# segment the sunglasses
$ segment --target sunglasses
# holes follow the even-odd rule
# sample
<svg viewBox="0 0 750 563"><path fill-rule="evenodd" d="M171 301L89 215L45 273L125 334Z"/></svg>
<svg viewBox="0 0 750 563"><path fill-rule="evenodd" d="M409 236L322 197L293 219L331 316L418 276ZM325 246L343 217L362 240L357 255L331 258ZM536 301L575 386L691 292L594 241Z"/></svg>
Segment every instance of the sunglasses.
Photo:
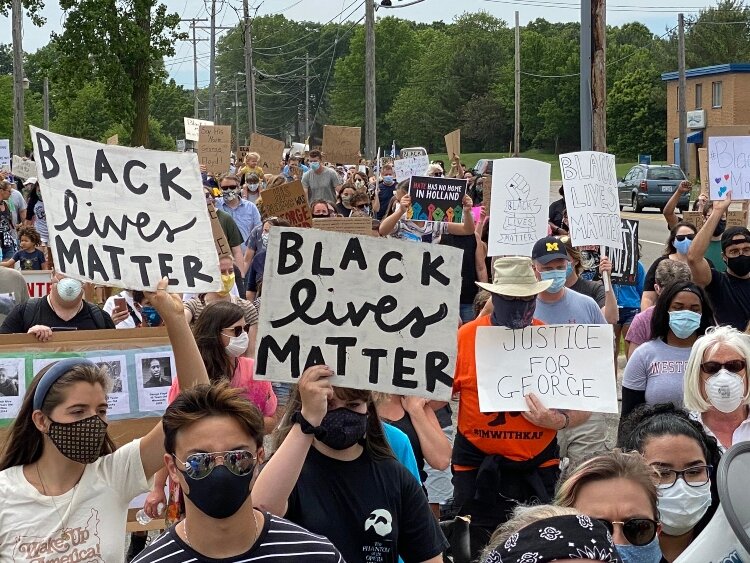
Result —
<svg viewBox="0 0 750 563"><path fill-rule="evenodd" d="M239 337L242 333L243 331L248 333L251 325L249 324L245 324L244 326L240 326L230 327L222 330L222 332L227 331L231 331L233 332L235 337Z"/></svg>
<svg viewBox="0 0 750 563"><path fill-rule="evenodd" d="M689 234L686 234L676 235L674 240L682 242L686 239L689 240L693 240L695 236L694 232Z"/></svg>
<svg viewBox="0 0 750 563"><path fill-rule="evenodd" d="M324 213L326 214L313 214L312 217L315 218L326 218L330 216L328 213Z"/></svg>
<svg viewBox="0 0 750 563"><path fill-rule="evenodd" d="M193 479L199 480L208 476L216 466L216 458L223 458L223 465L233 474L239 476L243 476L252 472L256 467L257 456L246 450L235 450L232 451L190 454L184 462L173 454L174 459L183 465L183 470L186 475Z"/></svg>
<svg viewBox="0 0 750 563"><path fill-rule="evenodd" d="M224 191L235 189L239 188L239 185L231 185L229 186L221 186L221 190Z"/></svg>
<svg viewBox="0 0 750 563"><path fill-rule="evenodd" d="M624 522L620 521L610 521L603 519L598 519L608 530L610 535L614 534L614 524L622 525L624 538L633 546L643 546L648 544L653 540L656 535L657 527L657 521L645 518L634 518Z"/></svg>
<svg viewBox="0 0 750 563"><path fill-rule="evenodd" d="M366 208L369 206L366 204L360 204L362 205L357 205L355 206L356 208L361 210Z"/></svg>
<svg viewBox="0 0 750 563"><path fill-rule="evenodd" d="M724 369L737 374L746 368L746 361L741 359L731 360L724 363L713 361L708 361L701 364L701 370L710 375L715 374L722 369Z"/></svg>

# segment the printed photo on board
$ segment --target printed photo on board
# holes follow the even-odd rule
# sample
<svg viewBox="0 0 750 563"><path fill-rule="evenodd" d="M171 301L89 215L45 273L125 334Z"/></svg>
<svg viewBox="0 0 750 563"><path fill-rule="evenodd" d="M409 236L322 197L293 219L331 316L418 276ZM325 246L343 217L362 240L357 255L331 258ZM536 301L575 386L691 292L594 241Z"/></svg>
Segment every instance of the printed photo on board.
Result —
<svg viewBox="0 0 750 563"><path fill-rule="evenodd" d="M105 371L112 382L112 390L107 394L108 412L109 415L116 415L129 414L131 411L130 406L128 377L126 356L106 356L91 358L97 365Z"/></svg>
<svg viewBox="0 0 750 563"><path fill-rule="evenodd" d="M25 358L21 357L19 358L4 358L0 359L0 419L14 418L18 413L26 389L25 380Z"/></svg>
<svg viewBox="0 0 750 563"><path fill-rule="evenodd" d="M138 389L139 409L142 412L163 410L168 405L168 394L172 381L172 368L174 361L169 351L158 355L152 353L146 354L135 354L136 380Z"/></svg>
<svg viewBox="0 0 750 563"><path fill-rule="evenodd" d="M13 365L13 360L6 364L4 360L0 365L0 396L11 396L15 397L19 396L19 374L17 366Z"/></svg>
<svg viewBox="0 0 750 563"><path fill-rule="evenodd" d="M143 384L144 388L167 387L171 386L171 370L169 358L147 358L142 360L142 369L144 374L148 374L148 378L144 380Z"/></svg>

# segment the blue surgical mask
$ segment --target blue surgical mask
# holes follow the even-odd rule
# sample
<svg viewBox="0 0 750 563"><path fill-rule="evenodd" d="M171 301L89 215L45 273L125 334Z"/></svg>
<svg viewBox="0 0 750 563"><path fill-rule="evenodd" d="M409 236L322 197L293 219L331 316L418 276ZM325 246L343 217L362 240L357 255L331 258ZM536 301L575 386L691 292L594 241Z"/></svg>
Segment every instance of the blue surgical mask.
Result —
<svg viewBox="0 0 750 563"><path fill-rule="evenodd" d="M566 267L566 277L570 277L574 272L574 269L572 263L568 262L567 266Z"/></svg>
<svg viewBox="0 0 750 563"><path fill-rule="evenodd" d="M650 543L644 546L622 545L616 544L617 552L624 563L659 563L662 558L662 553L659 544L658 535Z"/></svg>
<svg viewBox="0 0 750 563"><path fill-rule="evenodd" d="M678 254L686 255L687 254L693 240L687 238L681 241L676 239L674 241L674 246Z"/></svg>
<svg viewBox="0 0 750 563"><path fill-rule="evenodd" d="M387 175L383 177L383 182L384 184L389 186L393 184L394 182L394 180L392 176L391 175Z"/></svg>
<svg viewBox="0 0 750 563"><path fill-rule="evenodd" d="M310 167L312 170L316 170L319 169L320 165L320 163L316 161L312 161L314 162L310 162Z"/></svg>
<svg viewBox="0 0 750 563"><path fill-rule="evenodd" d="M543 271L539 273L542 280L552 280L553 282L551 286L546 291L550 293L557 293L564 288L567 277L567 270L552 270L548 271Z"/></svg>
<svg viewBox="0 0 750 563"><path fill-rule="evenodd" d="M699 328L701 321L701 314L687 310L683 310L679 311L669 311L669 327L678 338L687 338L693 334Z"/></svg>

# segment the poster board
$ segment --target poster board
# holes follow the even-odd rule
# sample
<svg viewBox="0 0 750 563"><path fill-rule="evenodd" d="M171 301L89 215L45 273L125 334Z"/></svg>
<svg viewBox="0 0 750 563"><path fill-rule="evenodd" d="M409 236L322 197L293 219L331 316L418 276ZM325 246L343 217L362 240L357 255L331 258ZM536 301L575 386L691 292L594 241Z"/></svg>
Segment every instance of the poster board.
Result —
<svg viewBox="0 0 750 563"><path fill-rule="evenodd" d="M691 224L695 226L697 230L700 230L705 222L705 218L702 212L698 211L686 211L682 213L682 220L683 222Z"/></svg>
<svg viewBox="0 0 750 563"><path fill-rule="evenodd" d="M213 121L202 120L188 117L184 117L184 121L185 135L186 140L190 140L195 142L199 141L199 129L201 125L214 125Z"/></svg>
<svg viewBox="0 0 750 563"><path fill-rule="evenodd" d="M278 173L284 150L284 142L256 133L252 133L248 152L256 152L260 155L259 166L263 169L264 173ZM241 162L245 162L243 153Z"/></svg>
<svg viewBox="0 0 750 563"><path fill-rule="evenodd" d="M26 270L28 271L20 271L26 282L30 298L43 297L49 294L52 282L51 281L53 270Z"/></svg>
<svg viewBox="0 0 750 563"><path fill-rule="evenodd" d="M245 155L249 152L251 152L249 145L240 145L237 150L237 162L239 163L238 170L244 162ZM265 168L264 171L265 173Z"/></svg>
<svg viewBox="0 0 750 563"><path fill-rule="evenodd" d="M622 249L614 248L602 247L602 250L612 263L611 280L613 284L632 286L636 285L636 280L638 271L639 249L639 221L628 219L621 219Z"/></svg>
<svg viewBox="0 0 750 563"><path fill-rule="evenodd" d="M429 166L429 158L427 154L415 156L397 159L393 161L394 169L397 181L409 180L413 176L424 176L426 173Z"/></svg>
<svg viewBox="0 0 750 563"><path fill-rule="evenodd" d="M177 139L176 142L176 147L178 152L185 152L186 148L186 140L184 139Z"/></svg>
<svg viewBox="0 0 750 563"><path fill-rule="evenodd" d="M561 175L565 188L564 193L570 228L570 235L574 246L601 245L616 248L622 248L621 225L615 159L614 155L591 151L582 151L559 155Z"/></svg>
<svg viewBox="0 0 750 563"><path fill-rule="evenodd" d="M335 370L332 385L427 397L437 400L450 400L456 356L456 330L459 320L459 300L462 251L452 247L329 232L313 229L279 228L271 229L266 258L266 272L273 276L273 283L265 287L258 330L259 336L255 358L256 378L295 383L306 366L324 364Z"/></svg>
<svg viewBox="0 0 750 563"><path fill-rule="evenodd" d="M698 157L700 181L700 194L709 197L709 178L708 155L708 148L698 148Z"/></svg>
<svg viewBox="0 0 750 563"><path fill-rule="evenodd" d="M748 222L747 219L747 215L744 211L740 210L735 210L731 211L727 211L727 216L726 227L747 227Z"/></svg>
<svg viewBox="0 0 750 563"><path fill-rule="evenodd" d="M262 192L262 207L265 214L269 217L274 216L288 220L291 225L297 227L312 227L312 215L304 188L299 180L298 180L275 187L267 189Z"/></svg>
<svg viewBox="0 0 750 563"><path fill-rule="evenodd" d="M362 235L373 236L372 221L371 217L331 217L329 218L313 218L312 223L313 228L319 229L324 231Z"/></svg>
<svg viewBox="0 0 750 563"><path fill-rule="evenodd" d="M496 189L490 200L493 207L488 240L488 255L493 256L513 255L530 256L535 242L547 235L551 164L524 158L505 158L495 160L493 164L493 178L497 180L489 192L485 186L483 193L485 195Z"/></svg>
<svg viewBox="0 0 750 563"><path fill-rule="evenodd" d="M437 222L450 222L461 223L463 219L463 200L467 190L467 179L421 176L411 176L409 186L409 193L411 200L410 219Z"/></svg>
<svg viewBox="0 0 750 563"><path fill-rule="evenodd" d="M31 133L39 174L39 182L43 190L51 245L55 264L60 271L73 278L98 284L129 289L154 291L159 280L169 275L171 291L200 293L219 290L221 286L218 259L212 245L198 245L195 241L204 240L211 228L196 155L189 153L164 152L102 144L55 134L31 126Z"/></svg>
<svg viewBox="0 0 750 563"><path fill-rule="evenodd" d="M554 408L617 413L618 405L613 348L613 329L611 325L590 325L575 324L534 326L519 330L494 326L478 327L476 337L476 367L480 412L529 411L524 396L534 392L546 408Z"/></svg>
<svg viewBox="0 0 750 563"><path fill-rule="evenodd" d="M727 191L732 191L732 201L750 200L750 136L734 136L728 137L710 136L708 142L708 159L710 194L710 200L717 200L725 199Z"/></svg>
<svg viewBox="0 0 750 563"><path fill-rule="evenodd" d="M36 164L33 160L22 158L16 155L13 155L12 160L12 172L14 177L26 180L31 177L38 177Z"/></svg>
<svg viewBox="0 0 750 563"><path fill-rule="evenodd" d="M0 170L10 170L12 161L11 160L10 144L8 139L0 139Z"/></svg>
<svg viewBox="0 0 750 563"><path fill-rule="evenodd" d="M111 145L119 145L119 136L120 135L116 134L111 136L106 140L106 144Z"/></svg>
<svg viewBox="0 0 750 563"><path fill-rule="evenodd" d="M204 165L209 173L215 177L228 173L230 169L231 145L231 126L215 126L201 125L199 129L199 138L197 148L198 159L200 165Z"/></svg>
<svg viewBox="0 0 750 563"><path fill-rule="evenodd" d="M223 258L232 257L232 252L227 239L220 224L216 210L213 203L208 203L208 210L211 223L212 236L213 236L215 248L220 259Z"/></svg>
<svg viewBox="0 0 750 563"><path fill-rule="evenodd" d="M324 160L336 164L357 164L360 159L360 151L361 127L352 127L324 125L322 151Z"/></svg>
<svg viewBox="0 0 750 563"><path fill-rule="evenodd" d="M444 136L446 148L446 152L449 160L451 163L456 156L460 159L461 153L461 130L457 129L449 133Z"/></svg>

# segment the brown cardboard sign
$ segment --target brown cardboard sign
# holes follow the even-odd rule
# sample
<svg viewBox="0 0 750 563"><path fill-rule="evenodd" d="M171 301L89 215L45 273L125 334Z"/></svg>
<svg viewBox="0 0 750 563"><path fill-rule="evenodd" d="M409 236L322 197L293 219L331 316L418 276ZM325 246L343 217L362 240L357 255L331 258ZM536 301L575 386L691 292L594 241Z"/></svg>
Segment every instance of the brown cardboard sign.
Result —
<svg viewBox="0 0 750 563"><path fill-rule="evenodd" d="M449 133L444 136L448 158L451 162L456 156L460 158L461 154L461 130L457 129Z"/></svg>
<svg viewBox="0 0 750 563"><path fill-rule="evenodd" d="M111 145L119 145L119 136L120 135L116 134L107 139L106 144Z"/></svg>
<svg viewBox="0 0 750 563"><path fill-rule="evenodd" d="M682 215L682 221L689 224L694 225L696 229L700 230L705 222L705 219L703 213L699 211L685 211Z"/></svg>
<svg viewBox="0 0 750 563"><path fill-rule="evenodd" d="M361 158L360 151L361 127L352 127L324 125L322 151L324 160L336 164L357 164Z"/></svg>
<svg viewBox="0 0 750 563"><path fill-rule="evenodd" d="M741 210L737 210L735 211L727 211L727 216L726 227L747 227L747 216L745 212Z"/></svg>
<svg viewBox="0 0 750 563"><path fill-rule="evenodd" d="M213 204L209 202L208 208L212 231L212 234L219 258L232 257L231 249L219 221L217 212Z"/></svg>
<svg viewBox="0 0 750 563"><path fill-rule="evenodd" d="M263 169L264 173L278 173L283 155L284 147L284 142L256 133L252 133L250 143L246 152L241 157L241 161L244 165L244 155L248 152L256 152L261 156L258 165Z"/></svg>
<svg viewBox="0 0 750 563"><path fill-rule="evenodd" d="M262 206L266 216L270 217L274 216L288 220L293 227L312 227L312 215L304 189L300 181L295 181L264 190L261 195L262 201Z"/></svg>
<svg viewBox="0 0 750 563"><path fill-rule="evenodd" d="M373 235L372 220L370 217L335 217L331 218L313 218L313 227L317 229L333 232L337 232L361 235Z"/></svg>
<svg viewBox="0 0 750 563"><path fill-rule="evenodd" d="M201 125L199 129L199 137L197 149L198 158L201 165L205 165L209 174L216 176L227 174L230 168L231 144L231 126Z"/></svg>

